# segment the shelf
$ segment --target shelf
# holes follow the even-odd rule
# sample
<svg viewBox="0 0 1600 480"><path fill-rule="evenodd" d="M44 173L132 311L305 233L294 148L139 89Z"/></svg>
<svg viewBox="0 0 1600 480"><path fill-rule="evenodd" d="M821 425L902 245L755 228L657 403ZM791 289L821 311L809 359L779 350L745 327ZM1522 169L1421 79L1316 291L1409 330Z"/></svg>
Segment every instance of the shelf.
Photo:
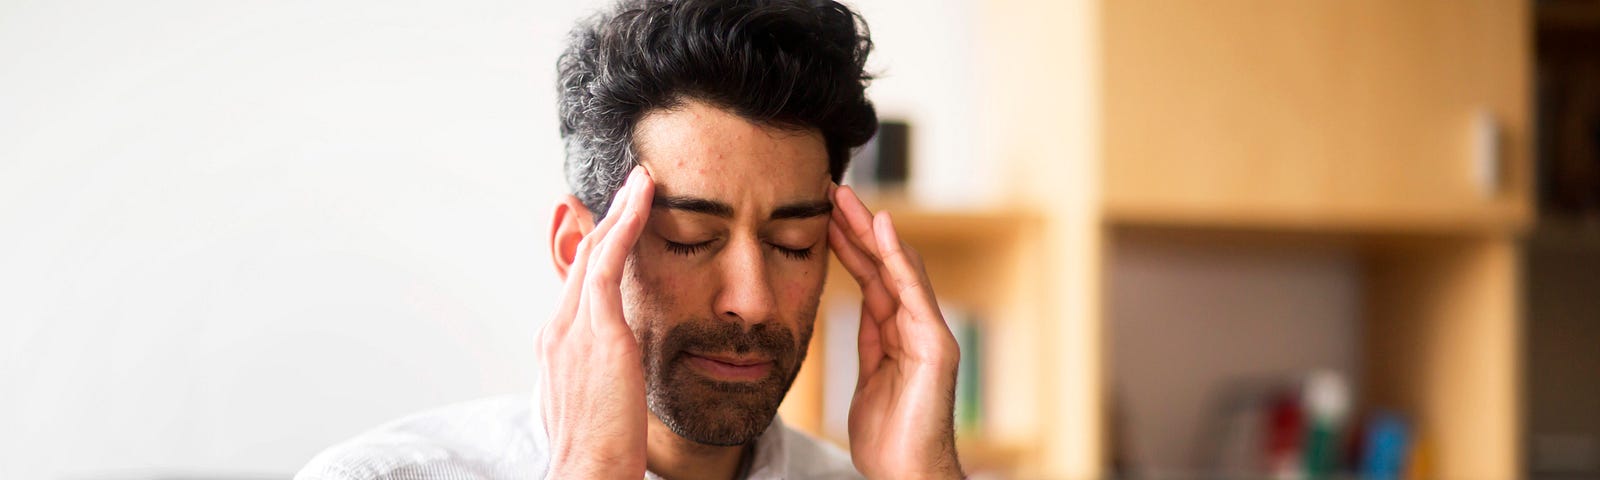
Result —
<svg viewBox="0 0 1600 480"><path fill-rule="evenodd" d="M1282 232L1289 233L1381 235L1497 235L1516 234L1527 230L1530 223L1528 211L1513 204L1501 203L1469 208L1426 207L1402 208L1391 206L1369 208L1325 205L1309 206L1157 205L1124 202L1105 204L1103 221L1111 226Z"/></svg>
<svg viewBox="0 0 1600 480"><path fill-rule="evenodd" d="M1020 208L1004 208L960 209L934 208L914 203L902 195L873 195L862 193L863 200L873 212L886 211L890 213L902 240L916 247L926 244L955 245L965 244L970 245L993 241L997 237L1021 233L1025 227L1037 224L1041 216Z"/></svg>
<svg viewBox="0 0 1600 480"><path fill-rule="evenodd" d="M1132 270L1143 274L1140 281L1113 282L1111 312L1129 313L1126 305L1167 305L1172 298L1198 305L1229 305L1207 312L1181 305L1143 314L1180 322L1236 315L1304 320L1296 311L1339 312L1354 321L1354 352L1355 405L1380 407L1406 415L1436 448L1439 468L1467 472L1516 470L1515 450L1510 447L1518 429L1518 300L1514 283L1519 271L1515 239L1504 235L1449 234L1415 235L1440 231L1416 228L1345 231L1324 228L1290 231L1274 225L1271 229L1235 231L1206 225L1200 228L1163 226L1108 228L1108 249L1119 252L1144 252ZM1292 295L1255 294L1253 298L1219 295L1214 290L1240 284L1271 290L1269 276L1293 286ZM1292 342L1341 337L1326 334L1333 323L1319 320L1317 334L1284 334ZM1151 268L1177 269L1164 284L1149 291ZM1161 362L1175 349L1169 345L1158 355L1145 352L1148 361ZM1195 259L1199 261L1173 262L1174 258ZM1112 345L1111 351L1133 351Z"/></svg>

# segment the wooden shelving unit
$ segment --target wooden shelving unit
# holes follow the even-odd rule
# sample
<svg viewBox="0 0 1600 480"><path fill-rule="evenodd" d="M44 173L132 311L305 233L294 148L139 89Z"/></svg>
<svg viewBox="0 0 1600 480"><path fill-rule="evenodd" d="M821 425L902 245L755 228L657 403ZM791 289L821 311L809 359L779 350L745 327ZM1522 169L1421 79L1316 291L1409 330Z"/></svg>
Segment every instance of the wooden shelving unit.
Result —
<svg viewBox="0 0 1600 480"><path fill-rule="evenodd" d="M930 211L885 198L871 206L894 212L908 241L924 252L938 294L980 312L990 335L984 379L985 419L981 433L967 437L960 446L968 467L981 465L1018 478L1105 478L1117 444L1110 416L1107 255L1130 237L1151 237L1233 248L1336 249L1352 252L1359 263L1360 405L1385 405L1408 413L1431 443L1434 478L1513 479L1520 476L1518 237L1532 222L1528 1L1502 0L1469 3L1320 0L1293 3L1167 0L1063 2L1048 0L996 0L977 9L983 110L972 132L992 156L974 161L997 162L1006 169L1003 208L961 212ZM820 432L820 377L827 367L809 363L783 411L788 422ZM1486 170L1473 148L1475 118L1492 118L1497 146ZM836 268L824 302L850 298L849 278Z"/></svg>
<svg viewBox="0 0 1600 480"><path fill-rule="evenodd" d="M1361 354L1357 406L1385 406L1410 415L1420 436L1432 441L1434 476L1441 478L1516 478L1519 474L1517 239L1532 221L1529 3L1507 0L1464 4L1364 1L1317 1L1293 3L1148 1L1100 3L1101 173L1106 248L1113 249L1130 228L1169 238L1203 237L1222 245L1266 245L1291 249L1343 244L1359 261ZM1488 118L1492 132L1480 130Z"/></svg>

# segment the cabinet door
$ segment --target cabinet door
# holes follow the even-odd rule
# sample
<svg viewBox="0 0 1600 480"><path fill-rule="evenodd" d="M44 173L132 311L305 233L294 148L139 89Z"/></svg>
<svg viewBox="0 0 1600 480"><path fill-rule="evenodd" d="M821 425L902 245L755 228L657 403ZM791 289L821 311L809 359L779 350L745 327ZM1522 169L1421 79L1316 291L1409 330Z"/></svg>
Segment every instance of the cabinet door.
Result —
<svg viewBox="0 0 1600 480"><path fill-rule="evenodd" d="M1529 185L1529 14L1526 2L1505 0L1446 1L1442 0L1121 0L1101 2L1105 203L1111 215L1195 217L1202 221L1226 221L1256 215L1268 219L1426 219L1436 215L1525 217ZM1497 155L1480 155L1479 116L1493 118Z"/></svg>

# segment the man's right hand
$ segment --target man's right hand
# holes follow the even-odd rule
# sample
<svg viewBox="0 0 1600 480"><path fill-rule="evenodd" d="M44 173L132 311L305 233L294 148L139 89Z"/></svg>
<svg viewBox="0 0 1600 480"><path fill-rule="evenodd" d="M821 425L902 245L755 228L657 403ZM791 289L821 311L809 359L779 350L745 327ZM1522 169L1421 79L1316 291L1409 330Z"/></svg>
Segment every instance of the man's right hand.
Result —
<svg viewBox="0 0 1600 480"><path fill-rule="evenodd" d="M581 241L565 281L560 305L555 315L539 332L537 349L543 372L534 400L542 403L542 415L550 443L549 478L642 478L646 469L646 423L645 385L640 349L623 315L620 292L624 261L641 233L653 199L653 182L643 169L636 166L615 197L606 217Z"/></svg>

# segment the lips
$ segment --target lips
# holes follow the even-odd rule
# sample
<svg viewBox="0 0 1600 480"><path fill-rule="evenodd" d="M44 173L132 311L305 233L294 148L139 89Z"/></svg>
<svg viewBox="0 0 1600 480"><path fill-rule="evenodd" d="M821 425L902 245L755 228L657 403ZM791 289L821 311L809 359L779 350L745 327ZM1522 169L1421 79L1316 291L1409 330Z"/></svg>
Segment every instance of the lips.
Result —
<svg viewBox="0 0 1600 480"><path fill-rule="evenodd" d="M687 362L691 368L706 376L725 381L753 381L765 378L771 370L773 362L766 357L751 355L738 355L695 353L686 352Z"/></svg>

